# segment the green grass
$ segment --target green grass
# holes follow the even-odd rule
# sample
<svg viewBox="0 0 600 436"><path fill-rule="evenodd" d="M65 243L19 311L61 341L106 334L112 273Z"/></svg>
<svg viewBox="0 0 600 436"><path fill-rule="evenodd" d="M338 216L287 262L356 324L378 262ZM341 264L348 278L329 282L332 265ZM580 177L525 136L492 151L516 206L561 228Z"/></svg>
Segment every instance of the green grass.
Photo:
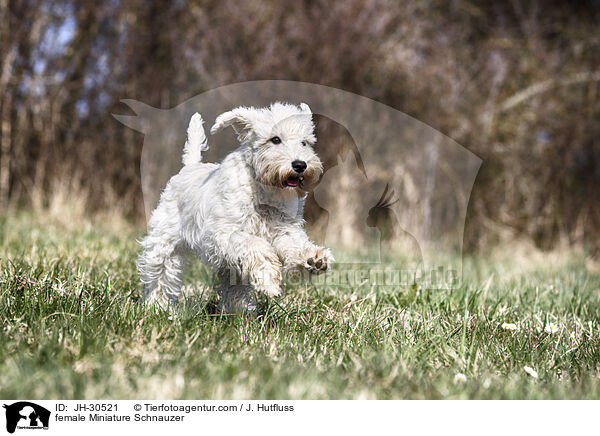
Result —
<svg viewBox="0 0 600 436"><path fill-rule="evenodd" d="M374 289L366 284L355 289L303 284L289 290L286 296L271 303L264 320L211 315L198 305L183 309L175 315L145 311L138 303L140 289L134 265L140 232L122 227L46 219L23 213L10 213L0 218L0 398L122 398L258 398L329 399L364 398L397 399L600 398L600 276L587 272L583 258L571 257L550 268L549 262L522 258L497 260L465 259L465 284L451 292L408 288ZM186 277L204 300L215 298L209 286L211 273L197 264ZM501 329L503 322L517 323L517 333ZM526 365L536 369L540 378L534 379L522 369ZM549 321L559 326L554 335L543 331ZM458 371L467 375L466 383L453 383Z"/></svg>

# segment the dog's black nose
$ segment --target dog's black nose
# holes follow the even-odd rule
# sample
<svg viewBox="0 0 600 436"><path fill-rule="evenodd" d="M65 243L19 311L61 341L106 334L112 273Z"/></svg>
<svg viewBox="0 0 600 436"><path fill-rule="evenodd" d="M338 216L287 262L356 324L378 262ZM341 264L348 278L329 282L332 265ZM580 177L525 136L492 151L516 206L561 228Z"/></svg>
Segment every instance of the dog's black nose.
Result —
<svg viewBox="0 0 600 436"><path fill-rule="evenodd" d="M307 167L306 161L296 160L292 162L292 167L294 170L296 172L300 174L300 173L304 172Z"/></svg>

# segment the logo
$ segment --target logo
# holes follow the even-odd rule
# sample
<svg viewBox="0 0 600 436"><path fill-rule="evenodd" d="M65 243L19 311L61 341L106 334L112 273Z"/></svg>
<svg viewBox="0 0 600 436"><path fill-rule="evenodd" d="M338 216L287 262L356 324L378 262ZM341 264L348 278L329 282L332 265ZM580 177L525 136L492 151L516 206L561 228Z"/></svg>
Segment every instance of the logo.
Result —
<svg viewBox="0 0 600 436"><path fill-rule="evenodd" d="M22 401L7 405L2 405L6 410L6 428L9 433L14 433L16 429L48 429L50 416L51 412L43 407L31 402Z"/></svg>
<svg viewBox="0 0 600 436"><path fill-rule="evenodd" d="M308 104L314 117L317 140L315 151L323 163L323 176L302 201L309 235L317 244L332 248L337 266L321 279L332 285L369 281L371 285L396 287L418 283L423 289L453 289L461 282L463 237L469 199L482 160L467 149L433 128L395 109L370 99L338 89L310 83L273 80L265 80L225 85L199 94L169 109L157 109L136 100L122 100L136 115L114 115L118 121L144 134L140 163L141 185L146 215L150 217L168 180L182 168L181 156L186 139L186 129L193 114L198 111L210 124L220 114L239 106L265 107L276 101ZM208 149L202 151L202 162L215 164L240 145L230 133L210 137Z"/></svg>

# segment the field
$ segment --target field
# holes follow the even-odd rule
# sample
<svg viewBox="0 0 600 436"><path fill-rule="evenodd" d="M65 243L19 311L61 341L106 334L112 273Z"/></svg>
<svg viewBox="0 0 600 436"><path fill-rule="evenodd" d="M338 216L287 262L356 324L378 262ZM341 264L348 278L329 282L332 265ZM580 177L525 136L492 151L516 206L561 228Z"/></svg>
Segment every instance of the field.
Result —
<svg viewBox="0 0 600 436"><path fill-rule="evenodd" d="M285 297L270 303L265 318L259 322L247 318L215 315L206 310L205 302L213 299L208 271L196 263L187 276L201 304L189 304L174 314L147 311L138 303L140 288L135 269L137 242L143 231L123 224L30 213L9 212L0 217L0 398L98 399L105 398L222 399L241 398L278 399L564 399L600 398L600 277L583 255L563 252L542 254L530 249L513 249L480 257L465 257L463 285L450 291L405 288L376 289L367 284L354 288L339 288L306 283L290 289Z"/></svg>

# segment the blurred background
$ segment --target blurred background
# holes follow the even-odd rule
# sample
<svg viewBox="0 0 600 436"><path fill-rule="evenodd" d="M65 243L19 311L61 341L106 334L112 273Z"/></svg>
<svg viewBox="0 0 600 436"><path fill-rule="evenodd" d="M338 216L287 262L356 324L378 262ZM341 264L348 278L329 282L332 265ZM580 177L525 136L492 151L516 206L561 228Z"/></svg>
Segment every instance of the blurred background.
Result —
<svg viewBox="0 0 600 436"><path fill-rule="evenodd" d="M517 238L530 240L543 250L565 245L581 247L598 256L600 243L600 0L560 1L513 0L496 2L459 0L445 1L265 1L119 0L103 1L0 1L0 208L63 209L65 204L90 214L109 209L141 227L145 222L139 165L144 135L122 125L111 114L133 114L120 99L135 99L157 108L168 109L204 91L235 82L270 79L302 81L331 86L377 100L422 121L451 138L483 159L468 207L464 247L472 251ZM341 130L333 128L320 131L319 141L335 141Z"/></svg>

